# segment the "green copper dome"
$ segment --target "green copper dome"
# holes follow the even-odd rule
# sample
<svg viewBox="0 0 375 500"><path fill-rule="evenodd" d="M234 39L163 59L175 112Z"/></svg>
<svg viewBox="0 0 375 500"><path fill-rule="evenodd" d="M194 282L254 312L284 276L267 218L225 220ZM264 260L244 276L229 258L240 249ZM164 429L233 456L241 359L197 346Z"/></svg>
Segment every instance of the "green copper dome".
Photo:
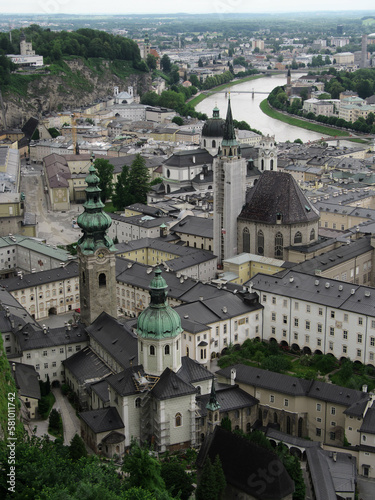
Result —
<svg viewBox="0 0 375 500"><path fill-rule="evenodd" d="M140 337L158 339L175 337L182 332L180 315L168 305L166 300L167 294L167 283L161 275L161 268L155 268L155 275L150 284L150 292L151 300L150 304L139 316L137 322L137 332Z"/></svg>
<svg viewBox="0 0 375 500"><path fill-rule="evenodd" d="M83 232L83 236L79 239L78 244L82 252L86 254L94 253L98 248L107 247L110 251L115 250L112 240L105 234L112 223L110 216L102 210L104 206L100 198L100 194L101 190L98 186L99 178L93 165L91 164L89 169L89 173L85 180L87 184L86 193L86 201L84 204L84 212L78 216L77 223L81 228Z"/></svg>

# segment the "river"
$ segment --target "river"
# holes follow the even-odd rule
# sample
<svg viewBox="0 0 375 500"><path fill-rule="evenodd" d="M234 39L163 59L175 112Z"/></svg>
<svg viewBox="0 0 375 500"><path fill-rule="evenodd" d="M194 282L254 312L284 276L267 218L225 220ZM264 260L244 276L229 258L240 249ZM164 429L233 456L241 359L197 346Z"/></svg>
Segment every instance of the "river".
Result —
<svg viewBox="0 0 375 500"><path fill-rule="evenodd" d="M232 87L228 87L231 97L231 103L233 118L239 121L243 120L247 122L251 127L261 131L265 135L274 135L276 140L280 142L284 142L288 140L292 142L298 138L305 142L321 139L322 135L317 133L293 126L272 118L263 113L259 107L260 102L266 98L267 94L255 94L253 99L252 94L242 93L236 93L236 90L247 91L257 91L270 93L277 86L281 86L286 84L286 75L275 75L271 77L265 77L239 84ZM227 99L224 93L217 93L208 97L196 106L196 110L202 112L206 113L208 117L212 117L212 111L215 105L220 109L220 116L225 119L227 107ZM300 77L302 74L293 74L293 79Z"/></svg>

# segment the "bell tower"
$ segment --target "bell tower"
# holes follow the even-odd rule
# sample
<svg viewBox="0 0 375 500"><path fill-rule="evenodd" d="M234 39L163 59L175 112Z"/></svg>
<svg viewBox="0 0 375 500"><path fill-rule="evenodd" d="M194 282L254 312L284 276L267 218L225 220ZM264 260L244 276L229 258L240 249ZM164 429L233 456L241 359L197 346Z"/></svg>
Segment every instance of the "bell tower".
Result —
<svg viewBox="0 0 375 500"><path fill-rule="evenodd" d="M137 322L136 332L138 336L138 362L143 365L146 372L158 376L162 374L167 367L176 373L181 366L181 336L182 330L180 317L177 312L168 305L167 298L167 291L168 287L166 282L162 276L160 268L155 268L155 275L150 284L150 304L139 316Z"/></svg>
<svg viewBox="0 0 375 500"><path fill-rule="evenodd" d="M246 192L246 161L241 155L240 146L236 138L233 121L230 101L229 99L227 114L224 126L223 139L217 155L214 159L213 163L214 181L214 230L213 234L214 242L214 252L218 259L218 264L221 264L223 260L237 255L237 218L240 213L245 202Z"/></svg>
<svg viewBox="0 0 375 500"><path fill-rule="evenodd" d="M85 180L87 184L86 193L86 201L84 205L84 212L78 216L77 221L83 233L78 242L77 250L79 262L80 297L81 311L81 320L88 326L104 311L117 319L116 283L115 268L115 248L113 243L106 233L112 222L110 216L102 210L104 206L100 197L101 190L98 186L99 178L92 163L89 169L89 173Z"/></svg>

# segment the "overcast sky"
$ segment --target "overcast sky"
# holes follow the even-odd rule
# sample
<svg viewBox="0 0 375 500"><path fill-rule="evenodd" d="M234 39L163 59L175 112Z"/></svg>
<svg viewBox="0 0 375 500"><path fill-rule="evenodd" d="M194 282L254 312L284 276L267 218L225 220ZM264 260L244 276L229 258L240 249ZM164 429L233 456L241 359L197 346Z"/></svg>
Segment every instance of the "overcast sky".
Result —
<svg viewBox="0 0 375 500"><path fill-rule="evenodd" d="M185 12L190 13L236 13L245 12L249 13L276 12L294 12L322 10L326 11L361 10L370 10L375 11L375 0L359 0L355 2L347 0L313 0L309 2L298 0L265 0L261 1L249 0L184 0L180 1L162 0L141 0L132 2L128 0L106 2L102 0L18 0L14 3L1 0L0 13L39 13L54 14L63 13L100 14L169 13Z"/></svg>

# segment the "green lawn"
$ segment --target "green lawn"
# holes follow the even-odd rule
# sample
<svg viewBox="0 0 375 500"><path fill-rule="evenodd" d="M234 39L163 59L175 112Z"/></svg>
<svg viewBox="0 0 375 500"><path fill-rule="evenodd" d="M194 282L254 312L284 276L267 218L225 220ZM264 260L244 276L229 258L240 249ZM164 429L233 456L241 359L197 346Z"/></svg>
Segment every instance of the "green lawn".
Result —
<svg viewBox="0 0 375 500"><path fill-rule="evenodd" d="M349 137L350 133L349 132L321 125L290 116L291 115L286 115L272 108L271 107L266 99L260 103L260 107L263 112L270 117L281 121L304 129L313 131L323 135L336 136Z"/></svg>

